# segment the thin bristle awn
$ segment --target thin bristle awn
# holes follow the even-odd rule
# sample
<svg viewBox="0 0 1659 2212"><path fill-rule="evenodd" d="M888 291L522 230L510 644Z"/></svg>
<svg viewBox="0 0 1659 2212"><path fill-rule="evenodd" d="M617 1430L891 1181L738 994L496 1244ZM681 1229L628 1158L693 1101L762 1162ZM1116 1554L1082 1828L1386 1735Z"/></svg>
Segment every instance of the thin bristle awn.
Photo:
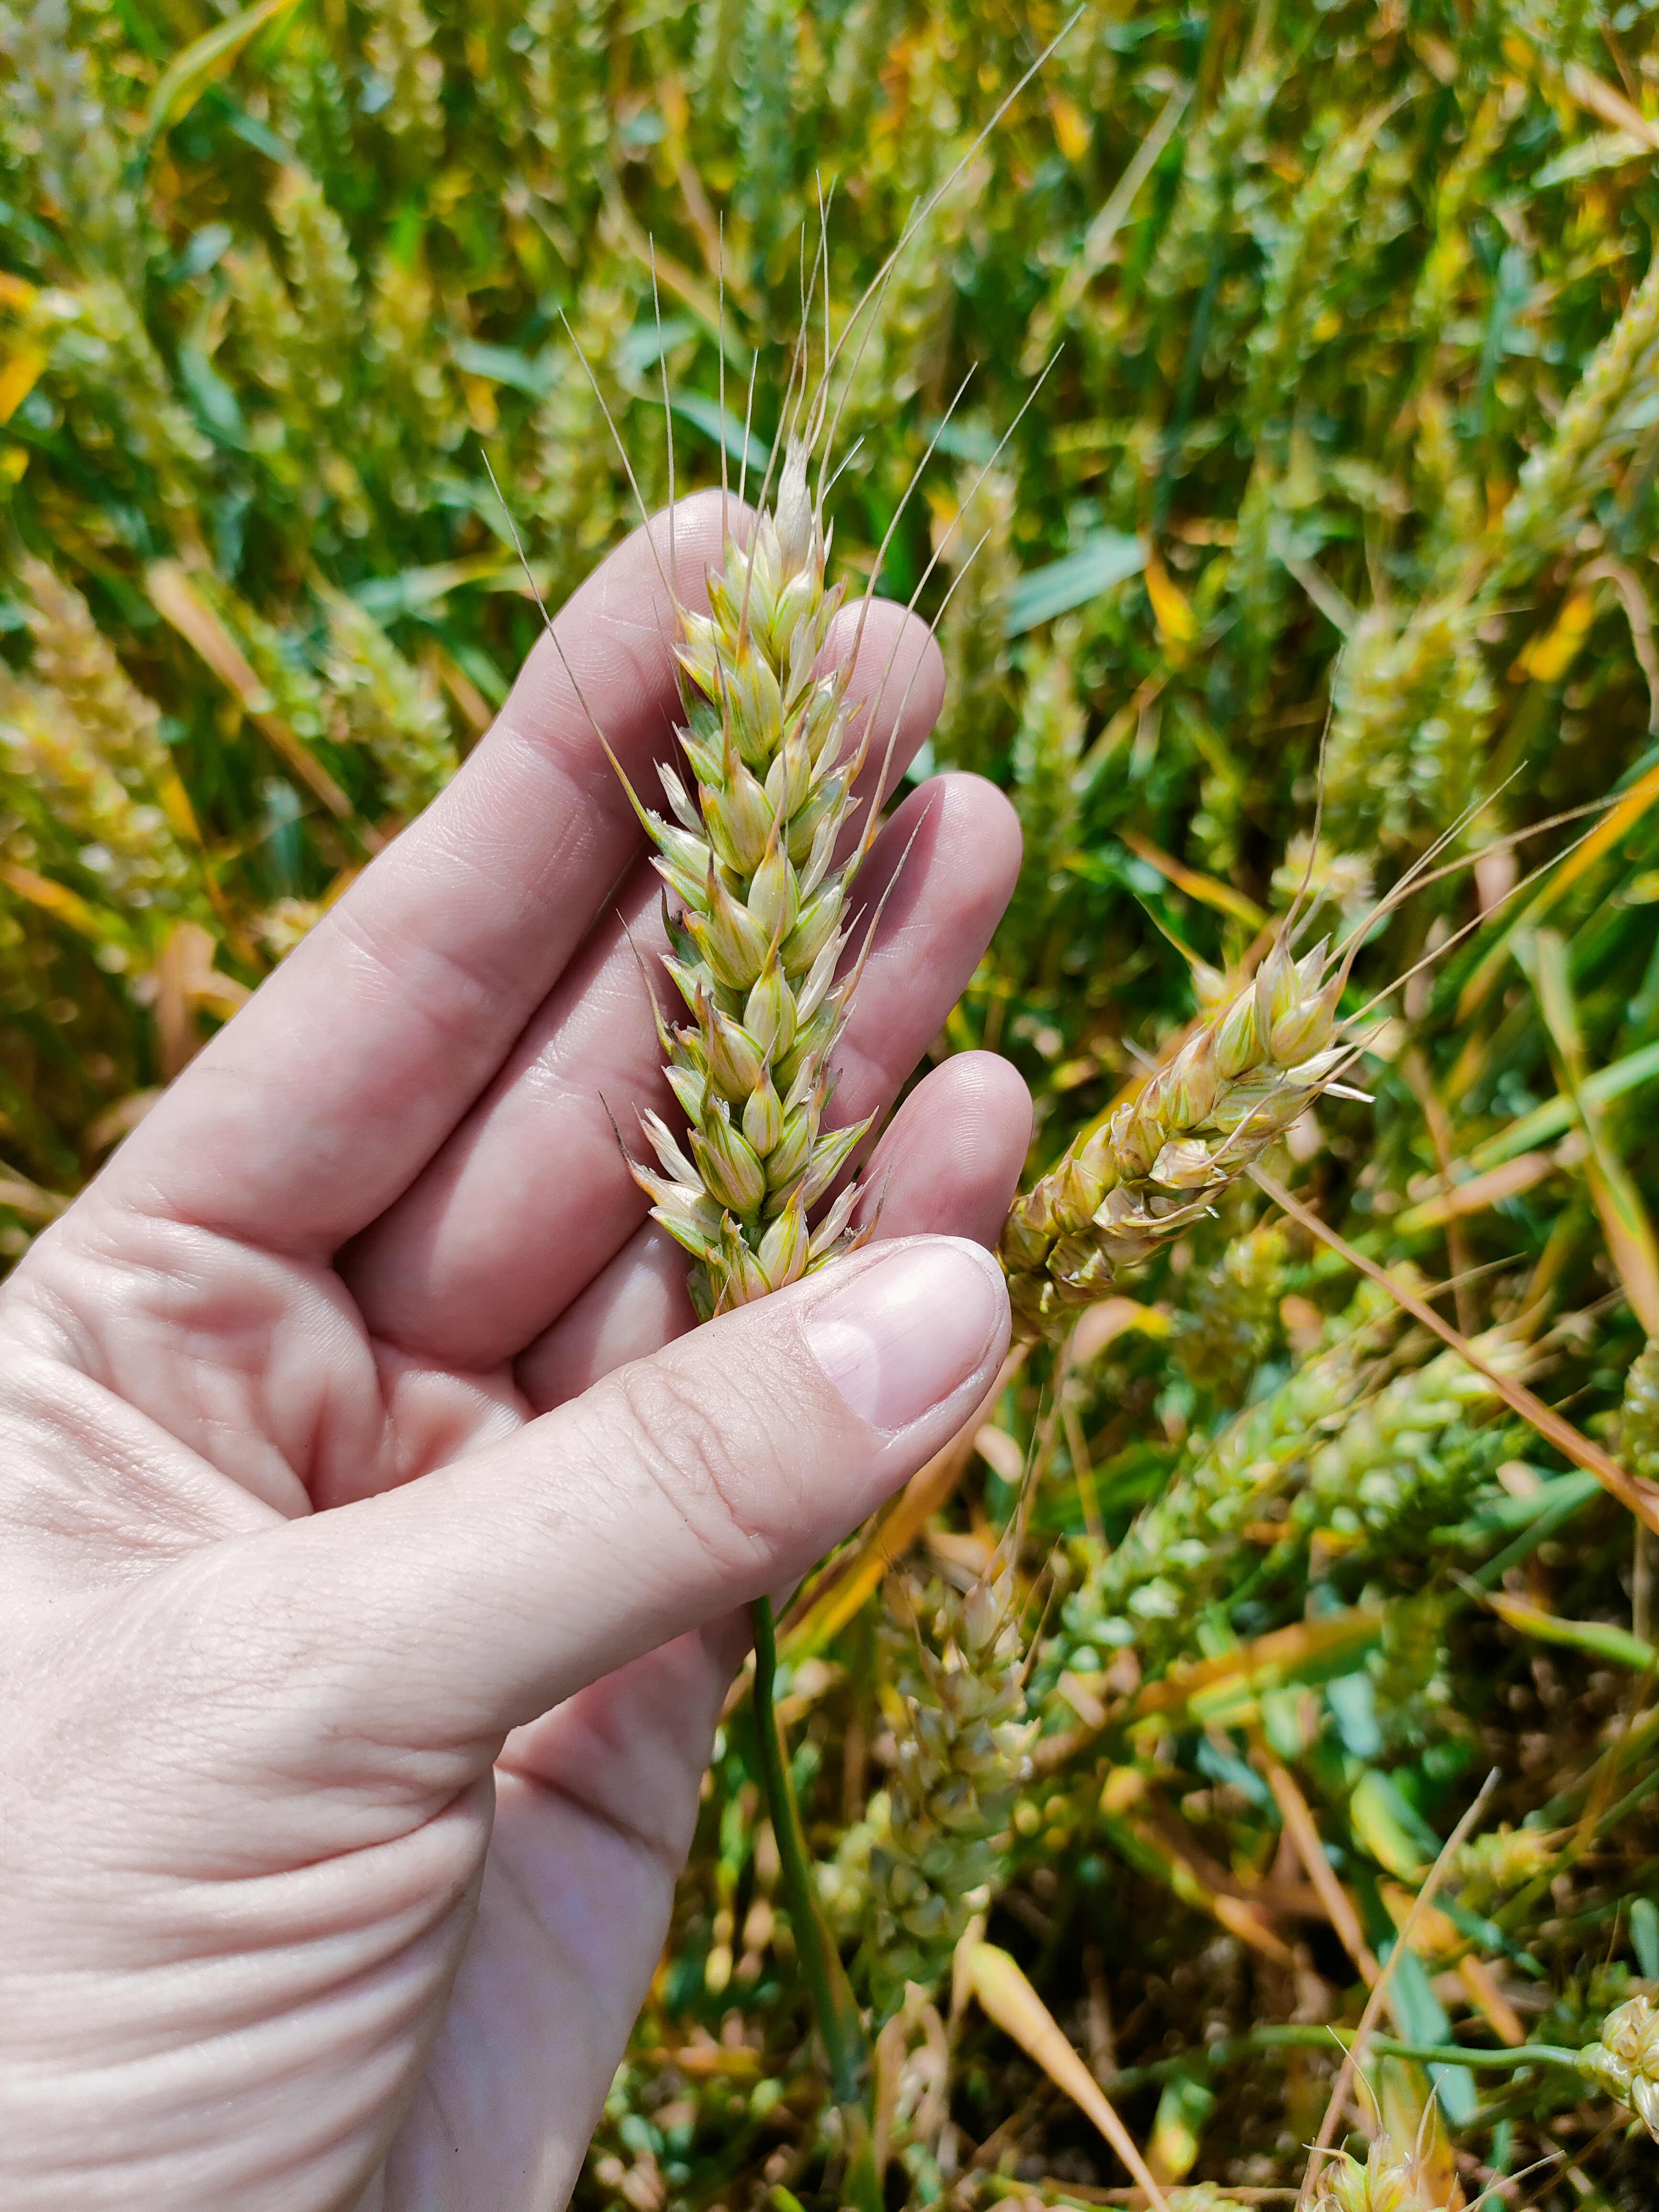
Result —
<svg viewBox="0 0 1659 2212"><path fill-rule="evenodd" d="M1087 12L1086 8L1079 6L1012 88L948 175L907 222L899 239L854 308L823 369L820 389L826 392L839 355L871 301L915 235L988 141L1010 109ZM841 410L839 405L829 428L829 445L832 447Z"/></svg>
<svg viewBox="0 0 1659 2212"><path fill-rule="evenodd" d="M657 276L654 237L650 241L650 268L659 368L664 413L667 473L667 520L669 540L669 587L675 605L678 605L678 564L677 560L675 459L672 409L671 404L665 350L662 341L662 321Z"/></svg>
<svg viewBox="0 0 1659 2212"><path fill-rule="evenodd" d="M1393 1948L1370 1993L1329 2097L1323 2119L1297 2201L1296 2212L1304 2212L1318 2175L1317 2161L1330 2152L1347 2087L1362 2055L1364 2041L1379 2014L1395 1974L1410 1947L1416 1927L1430 1906L1453 1856L1473 1831L1502 1777L1494 1768L1446 1842L1413 1903Z"/></svg>
<svg viewBox="0 0 1659 2212"><path fill-rule="evenodd" d="M1043 382L1059 358L1058 349L1036 380L1031 389L969 489L969 501L962 503L938 545L933 550L907 604L907 611L914 614L922 592L940 562L944 559L960 525L963 513L1015 433L1024 415L1034 402ZM930 625L930 635L935 633L945 608L985 541L983 536L953 578ZM896 635L883 676L871 703L870 711L872 720L882 699L896 659L899 640ZM950 416L948 412L913 476L905 495L905 499L935 449ZM895 720L894 729L895 737L920 666L909 678ZM879 556L873 567L870 586L862 603L866 609L873 592L874 577L878 574L881 563ZM852 656L855 660L862 635L863 615L852 647ZM890 762L890 743L888 761L884 769L882 781L884 787ZM883 555L890 538L890 528L888 539L883 540Z"/></svg>

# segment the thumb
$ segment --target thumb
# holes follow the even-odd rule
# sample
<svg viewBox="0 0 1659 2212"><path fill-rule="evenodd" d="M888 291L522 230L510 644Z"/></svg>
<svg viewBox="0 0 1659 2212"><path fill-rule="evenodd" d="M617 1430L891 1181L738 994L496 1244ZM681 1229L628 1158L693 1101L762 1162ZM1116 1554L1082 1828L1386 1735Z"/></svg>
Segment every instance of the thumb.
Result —
<svg viewBox="0 0 1659 2212"><path fill-rule="evenodd" d="M730 1313L612 1375L499 1445L393 1492L340 1508L256 1540L283 1587L261 1617L284 1620L300 1646L287 1659L322 1692L341 1741L471 1750L488 1759L495 1739L631 1658L799 1577L949 1439L981 1400L1009 1340L1008 1297L995 1260L966 1240L924 1237L879 1246L804 1283Z"/></svg>

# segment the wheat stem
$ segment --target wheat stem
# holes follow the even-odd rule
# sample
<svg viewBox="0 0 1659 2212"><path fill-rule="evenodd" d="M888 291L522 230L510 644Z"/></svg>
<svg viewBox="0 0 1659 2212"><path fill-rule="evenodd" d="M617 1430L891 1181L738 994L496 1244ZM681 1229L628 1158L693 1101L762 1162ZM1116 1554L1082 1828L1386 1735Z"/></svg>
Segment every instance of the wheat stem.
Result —
<svg viewBox="0 0 1659 2212"><path fill-rule="evenodd" d="M868 2069L869 2049L855 1998L818 1905L799 1815L775 1711L776 1644L772 1607L763 1595L750 1608L755 1636L754 1709L760 1762L798 1953L825 2053L833 2094L842 2114L848 2161L843 2193L862 2212L878 2212L880 2202L862 2103L863 2084Z"/></svg>

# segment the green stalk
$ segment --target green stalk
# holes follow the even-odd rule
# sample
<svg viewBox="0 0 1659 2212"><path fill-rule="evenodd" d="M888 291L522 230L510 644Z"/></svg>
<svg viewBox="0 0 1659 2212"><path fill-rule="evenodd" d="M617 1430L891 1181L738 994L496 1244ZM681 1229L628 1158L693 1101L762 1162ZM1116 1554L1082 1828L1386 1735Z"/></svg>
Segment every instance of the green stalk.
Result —
<svg viewBox="0 0 1659 2212"><path fill-rule="evenodd" d="M1267 2026L1143 2066L1121 2069L1114 2078L1113 2089L1127 2091L1224 2067L1253 2054L1288 2048L1345 2049L1353 2042L1353 2029L1328 2025L1288 2024ZM1567 2048L1540 2044L1498 2048L1417 2043L1378 2033L1367 2039L1366 2050L1370 2056L1502 2072L1514 2072L1534 2066L1552 2066L1577 2071L1579 2053Z"/></svg>
<svg viewBox="0 0 1659 2212"><path fill-rule="evenodd" d="M870 2053L857 2002L818 1901L775 1710L776 1642L770 1601L762 1596L752 1606L755 1650L754 1712L768 1808L779 1853L781 1880L820 2039L823 2045L832 2092L842 2117L846 2164L842 2197L861 2212L881 2212L881 2193L872 2154L870 2124L862 2094Z"/></svg>

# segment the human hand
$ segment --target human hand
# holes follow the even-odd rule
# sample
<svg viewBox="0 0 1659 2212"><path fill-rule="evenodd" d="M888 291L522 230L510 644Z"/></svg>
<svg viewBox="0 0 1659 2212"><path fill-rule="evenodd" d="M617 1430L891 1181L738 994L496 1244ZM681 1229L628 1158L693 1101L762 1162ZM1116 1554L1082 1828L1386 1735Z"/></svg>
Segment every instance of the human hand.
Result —
<svg viewBox="0 0 1659 2212"><path fill-rule="evenodd" d="M948 1438L985 1391L1006 1340L1006 1297L989 1257L1029 1138L1029 1102L1006 1063L980 1054L947 1060L905 1101L872 1164L886 1241L846 1263L690 1334L683 1254L647 1223L606 1115L671 1106L630 936L654 966L657 887L637 826L556 654L544 639L495 726L440 800L380 859L196 1061L0 1293L0 1717L9 1769L0 1840L0 2177L10 2210L546 2212L566 2197L659 1953L722 1695L745 1642L744 1605L788 1583ZM1018 830L990 787L957 776L908 799L874 848L858 898L896 878L840 1054L836 1115L848 1121L890 1103L975 967L1018 871ZM637 787L671 750L674 700L665 596L643 531L618 550L556 620L584 696ZM902 767L938 710L939 657L910 617L873 606L853 689L910 694L894 754ZM718 555L718 497L678 512L682 579Z"/></svg>

